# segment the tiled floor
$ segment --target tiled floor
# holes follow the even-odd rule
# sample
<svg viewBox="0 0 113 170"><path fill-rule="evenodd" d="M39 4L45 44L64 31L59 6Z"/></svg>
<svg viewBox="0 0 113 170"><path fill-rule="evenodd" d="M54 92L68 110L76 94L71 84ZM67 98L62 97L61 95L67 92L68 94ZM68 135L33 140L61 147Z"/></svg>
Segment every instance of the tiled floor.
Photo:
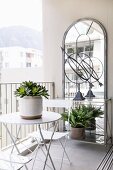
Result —
<svg viewBox="0 0 113 170"><path fill-rule="evenodd" d="M98 166L105 154L107 150L104 145L98 144L96 144L84 142L74 140L70 140L69 138L67 145L67 151L69 156L72 163L71 166L66 158L65 159L63 165L62 170L96 170ZM53 159L56 169L56 170L60 170L60 166L61 160L62 150L60 146L56 145L56 142L55 145L52 145L51 150L51 155ZM43 169L43 165L44 155L39 150L37 159L38 159L35 163L34 170L41 170ZM28 165L29 170L31 170L32 161ZM50 170L50 168L48 167L46 167L46 170ZM48 165L50 165L49 163L48 161ZM24 168L21 169L24 170ZM52 167L51 169L53 169Z"/></svg>

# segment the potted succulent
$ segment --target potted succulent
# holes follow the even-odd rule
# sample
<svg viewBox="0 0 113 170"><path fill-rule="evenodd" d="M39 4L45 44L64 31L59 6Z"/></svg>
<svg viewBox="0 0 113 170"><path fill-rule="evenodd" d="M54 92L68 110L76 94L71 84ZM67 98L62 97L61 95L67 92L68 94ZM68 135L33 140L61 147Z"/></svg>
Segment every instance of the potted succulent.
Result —
<svg viewBox="0 0 113 170"><path fill-rule="evenodd" d="M74 139L84 139L85 137L85 129L89 124L91 117L92 119L93 113L91 112L86 112L83 108L83 106L79 106L79 107L74 108L69 112L71 113L67 112L61 114L64 121L68 121L71 126L70 133L70 137Z"/></svg>
<svg viewBox="0 0 113 170"><path fill-rule="evenodd" d="M21 83L19 87L14 92L14 93L16 97L20 97L19 104L19 111L22 118L29 119L40 118L42 115L42 97L48 98L49 94L48 95L48 90L46 90L45 86L42 86L36 83L37 82L29 81L25 81Z"/></svg>

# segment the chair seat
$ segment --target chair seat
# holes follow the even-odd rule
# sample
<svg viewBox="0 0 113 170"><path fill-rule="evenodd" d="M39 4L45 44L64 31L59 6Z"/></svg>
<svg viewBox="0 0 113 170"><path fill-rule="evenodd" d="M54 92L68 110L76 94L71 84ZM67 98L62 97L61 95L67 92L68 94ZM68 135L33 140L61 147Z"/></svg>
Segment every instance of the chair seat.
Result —
<svg viewBox="0 0 113 170"><path fill-rule="evenodd" d="M50 149L51 145L52 145L51 141L53 140L57 140L60 144L60 146L61 146L63 150L61 160L60 170L62 169L63 160L64 158L64 154L65 154L70 164L71 164L70 160L65 148L66 147L67 137L66 137L69 133L70 132L63 133L65 132L54 132L54 136L52 131L42 130L41 130L43 138L44 138L44 142L40 134L39 130L37 131L36 131L30 134L29 136L34 139L38 142L38 146L42 145L43 143L47 152L46 158L46 162L49 155L50 159L50 160L53 166L53 169L55 169L54 166L54 164L51 158L50 151L49 153ZM63 109L65 108L69 110L69 113L72 106L72 104L71 100L60 99L56 100L58 99L45 99L47 100L43 100L43 109L47 110L49 107L49 109L53 108L57 108L57 110L61 108ZM46 139L48 143L49 140L50 142L48 148L46 145ZM37 146L36 150L36 154L37 154L38 148ZM64 140L63 141L59 140L62 139L64 136ZM43 148L42 151L44 154ZM35 162L34 160L33 167Z"/></svg>
<svg viewBox="0 0 113 170"><path fill-rule="evenodd" d="M57 140L63 137L64 137L70 133L66 132L55 132L53 136L52 140ZM44 139L50 140L53 132L52 131L42 130L41 129ZM30 136L36 138L41 139L41 136L39 131L36 131L32 133L31 132Z"/></svg>
<svg viewBox="0 0 113 170"><path fill-rule="evenodd" d="M21 168L22 166L23 168L23 165L29 162L30 160L31 162L31 159L27 157L14 154L12 154L0 152L0 169L5 170L17 170Z"/></svg>

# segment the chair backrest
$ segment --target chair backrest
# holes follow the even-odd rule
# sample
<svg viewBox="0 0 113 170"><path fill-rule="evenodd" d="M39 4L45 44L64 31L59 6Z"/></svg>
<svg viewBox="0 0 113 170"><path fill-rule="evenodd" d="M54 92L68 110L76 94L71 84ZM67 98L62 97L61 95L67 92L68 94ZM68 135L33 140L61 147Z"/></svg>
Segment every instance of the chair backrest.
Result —
<svg viewBox="0 0 113 170"><path fill-rule="evenodd" d="M72 101L71 100L59 99L44 99L43 102L43 108L51 107L52 108L63 108L70 109L72 106Z"/></svg>
<svg viewBox="0 0 113 170"><path fill-rule="evenodd" d="M60 113L62 113L61 109L62 110L63 109L67 109L68 110L68 114L70 114L70 111L73 103L72 100L58 99L44 99L43 102L43 109L46 110L50 109L51 110L52 108L52 111L56 111ZM65 123L60 122L62 123L59 123L59 131L63 131L64 127L63 123L64 124ZM67 130L71 129L70 128L69 121L68 119L68 123Z"/></svg>

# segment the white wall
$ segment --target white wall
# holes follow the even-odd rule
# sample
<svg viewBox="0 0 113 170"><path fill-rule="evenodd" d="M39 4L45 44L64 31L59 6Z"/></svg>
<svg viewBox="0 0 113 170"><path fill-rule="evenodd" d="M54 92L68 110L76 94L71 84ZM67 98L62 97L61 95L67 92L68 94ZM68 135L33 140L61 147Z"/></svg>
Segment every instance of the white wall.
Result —
<svg viewBox="0 0 113 170"><path fill-rule="evenodd" d="M56 82L55 83L56 91L56 96L61 97L62 95L62 53L60 47L61 45L62 47L62 42L64 33L69 25L73 23L75 21L81 18L86 18L88 17L93 18L101 22L104 26L107 32L108 36L108 77L107 75L108 81L108 98L113 97L113 76L110 75L113 73L113 1L111 0L43 0L43 21L44 43L44 69L45 79Z"/></svg>
<svg viewBox="0 0 113 170"><path fill-rule="evenodd" d="M113 51L112 45L113 43L113 32L113 1L111 0L81 0L43 0L43 21L44 41L44 56L45 64L44 62L45 77L51 81L54 81L56 85L57 92L56 92L59 97L62 96L62 53L60 47L61 46L62 46L63 35L69 25L73 23L75 21L81 18L85 18L87 17L94 18L101 22L103 24L107 31L108 35L108 62L109 66L108 71L109 73L112 69L113 61L112 57ZM113 79L110 78L108 82L110 83L108 85L110 89L110 87L113 86ZM112 87L108 94L109 98L113 96L113 89ZM52 64L49 63L51 62Z"/></svg>

